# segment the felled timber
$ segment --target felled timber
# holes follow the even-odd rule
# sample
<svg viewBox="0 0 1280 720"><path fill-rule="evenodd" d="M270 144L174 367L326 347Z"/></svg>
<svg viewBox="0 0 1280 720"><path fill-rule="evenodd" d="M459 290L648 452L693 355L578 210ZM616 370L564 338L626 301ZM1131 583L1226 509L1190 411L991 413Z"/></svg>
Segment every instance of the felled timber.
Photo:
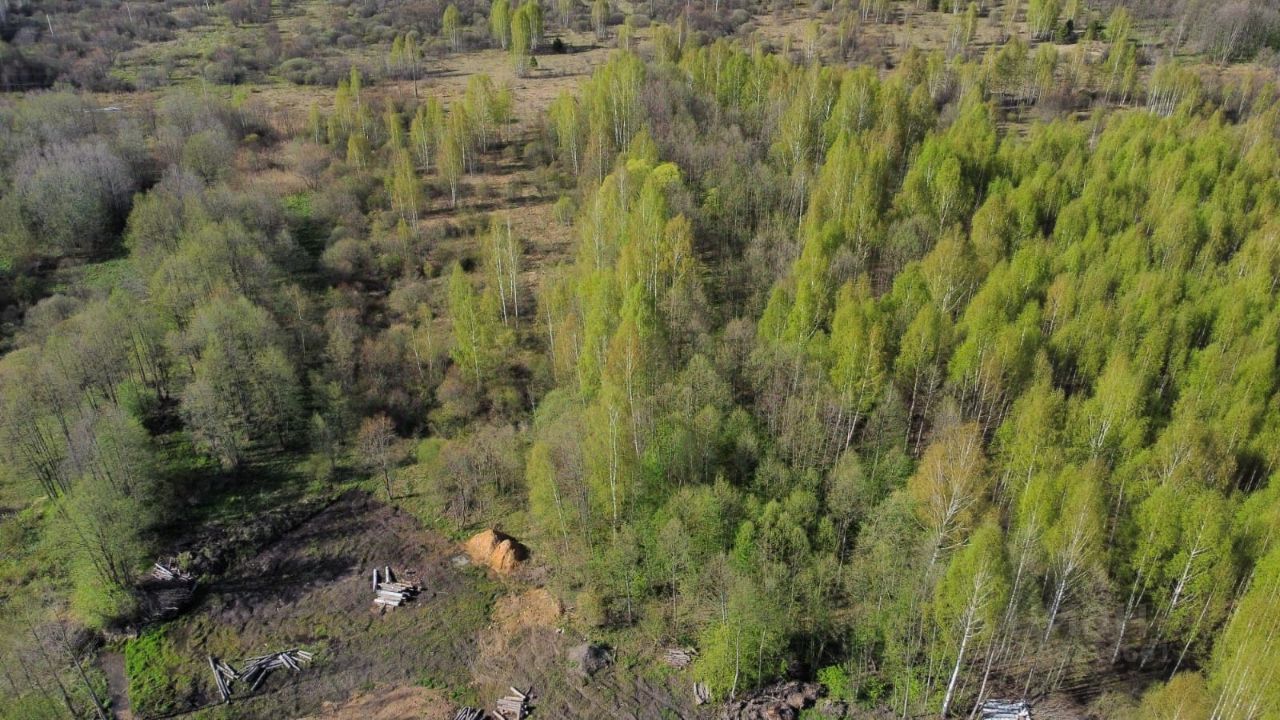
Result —
<svg viewBox="0 0 1280 720"><path fill-rule="evenodd" d="M696 704L699 705L707 704L711 698L708 687L704 683L698 682L694 684L693 688Z"/></svg>
<svg viewBox="0 0 1280 720"><path fill-rule="evenodd" d="M420 590L419 585L397 581L390 566L385 566L380 570L375 568L372 574L373 580L372 589L374 593L374 605L384 608L398 607L415 598Z"/></svg>
<svg viewBox="0 0 1280 720"><path fill-rule="evenodd" d="M176 581L189 582L194 579L192 575L182 570L178 565L175 558L171 558L153 563L152 571L152 575L155 579L165 581Z"/></svg>
<svg viewBox="0 0 1280 720"><path fill-rule="evenodd" d="M729 702L722 706L720 716L721 720L796 720L804 709L812 707L824 691L820 684L791 681L787 681L758 689Z"/></svg>
<svg viewBox="0 0 1280 720"><path fill-rule="evenodd" d="M683 669L689 666L697 654L696 648L668 648L664 654L663 659L668 665L677 669Z"/></svg>
<svg viewBox="0 0 1280 720"><path fill-rule="evenodd" d="M996 700L985 700L981 707L981 719L986 720L1032 720L1030 705L1024 701L1016 700Z"/></svg>
<svg viewBox="0 0 1280 720"><path fill-rule="evenodd" d="M193 574L181 569L175 558L160 560L154 563L148 577L142 580L138 586L139 603L145 617L149 620L161 620L170 618L176 615L190 603L198 584Z"/></svg>
<svg viewBox="0 0 1280 720"><path fill-rule="evenodd" d="M227 682L220 668L218 663L213 656L208 656L208 662L214 676L216 686L223 702L228 702L230 698L230 694Z"/></svg>
<svg viewBox="0 0 1280 720"><path fill-rule="evenodd" d="M482 709L470 707L463 707L458 710L454 717L454 720L485 720L485 713Z"/></svg>
<svg viewBox="0 0 1280 720"><path fill-rule="evenodd" d="M499 699L495 704L495 714L503 720L523 720L530 711L529 702L530 696L528 691L522 691L513 686L509 688L512 694Z"/></svg>
<svg viewBox="0 0 1280 720"><path fill-rule="evenodd" d="M296 672L301 670L301 665L310 662L314 657L312 653L304 650L292 649L250 658L243 663L243 670L237 670L227 663L211 656L207 657L210 667L213 672L216 685L223 702L229 702L232 694L233 684L239 682L250 684L249 693L255 692L271 671L277 669L288 669Z"/></svg>

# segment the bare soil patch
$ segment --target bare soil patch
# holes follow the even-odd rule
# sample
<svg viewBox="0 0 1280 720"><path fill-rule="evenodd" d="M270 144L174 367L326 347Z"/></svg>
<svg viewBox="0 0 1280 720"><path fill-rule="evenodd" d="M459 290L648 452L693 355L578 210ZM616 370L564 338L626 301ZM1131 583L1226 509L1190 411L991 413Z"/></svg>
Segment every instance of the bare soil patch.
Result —
<svg viewBox="0 0 1280 720"><path fill-rule="evenodd" d="M667 718L688 718L711 717L712 710L694 707L691 678L677 674L662 679L641 673L642 663L630 664L625 655L610 667L585 680L571 670L570 649L585 640L561 626L563 609L558 599L544 588L511 592L495 603L490 627L482 634L473 673L479 697L485 702L508 693L508 685L531 690L536 716L551 718L615 718L629 720L663 720Z"/></svg>
<svg viewBox="0 0 1280 720"><path fill-rule="evenodd" d="M321 712L303 720L401 720L405 718L420 718L424 720L445 720L451 717L455 707L440 690L415 686L378 687L366 693L362 693L343 703L326 703Z"/></svg>
<svg viewBox="0 0 1280 720"><path fill-rule="evenodd" d="M115 652L104 652L99 659L100 666L106 677L111 710L117 720L132 720L133 716L126 690L127 682L125 670L125 660L122 654Z"/></svg>
<svg viewBox="0 0 1280 720"><path fill-rule="evenodd" d="M198 669L208 653L235 664L250 656L297 647L313 650L316 662L297 673L275 671L254 696L232 698L234 717L297 717L336 708L379 685L463 688L468 684L467 669L476 651L476 634L488 619L495 586L477 569L454 567L450 560L458 548L446 538L426 530L411 516L376 500L366 493L351 491L212 585L197 613L168 627L169 636L199 682L194 705L207 706L217 698L210 675ZM422 585L418 599L400 608L381 610L372 605L371 568L390 565L399 577ZM402 690L396 702L418 702L427 696Z"/></svg>

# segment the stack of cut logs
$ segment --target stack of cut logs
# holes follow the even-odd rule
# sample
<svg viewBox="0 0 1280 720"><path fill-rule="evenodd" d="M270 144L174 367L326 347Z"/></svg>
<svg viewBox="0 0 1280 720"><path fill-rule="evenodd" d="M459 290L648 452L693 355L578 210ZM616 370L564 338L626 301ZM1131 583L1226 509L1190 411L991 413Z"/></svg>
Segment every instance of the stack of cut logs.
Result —
<svg viewBox="0 0 1280 720"><path fill-rule="evenodd" d="M140 587L139 597L142 609L149 619L162 619L174 616L189 603L198 584L193 575L181 569L174 557L167 560L161 560L153 564L151 571L152 580L143 583Z"/></svg>
<svg viewBox="0 0 1280 720"><path fill-rule="evenodd" d="M514 687L509 687L513 694L498 700L496 704L496 715L503 720L523 720L528 710L528 694Z"/></svg>
<svg viewBox="0 0 1280 720"><path fill-rule="evenodd" d="M239 681L251 684L249 692L255 692L270 671L279 668L284 668L301 671L300 664L310 662L313 657L312 653L302 650L291 649L286 651L259 656L247 660L243 670L238 671L227 663L210 656L208 662L214 674L216 684L223 701L230 701L232 682Z"/></svg>
<svg viewBox="0 0 1280 720"><path fill-rule="evenodd" d="M378 567L373 570L372 586L375 593L374 604L383 607L397 607L413 599L419 591L419 586L412 584L397 582L389 566L385 566L381 571L381 577Z"/></svg>
<svg viewBox="0 0 1280 720"><path fill-rule="evenodd" d="M188 582L193 579L190 574L180 569L177 565L176 560L171 558L168 562L158 562L153 564L152 576L158 580L169 581L179 581Z"/></svg>
<svg viewBox="0 0 1280 720"><path fill-rule="evenodd" d="M453 720L486 720L485 716L485 712L481 709L470 707L464 707L459 709Z"/></svg>
<svg viewBox="0 0 1280 720"><path fill-rule="evenodd" d="M1017 700L986 700L981 707L981 717L985 720L1029 720L1031 716L1031 708L1025 701Z"/></svg>
<svg viewBox="0 0 1280 720"><path fill-rule="evenodd" d="M208 660L210 666L213 671L216 685L223 702L229 701L230 697L230 684L239 677L239 674L228 664L209 655Z"/></svg>
<svg viewBox="0 0 1280 720"><path fill-rule="evenodd" d="M702 705L710 702L711 697L709 690L705 684L700 682L696 682L693 687L695 698L697 705Z"/></svg>
<svg viewBox="0 0 1280 720"><path fill-rule="evenodd" d="M668 665L677 669L684 669L689 665L697 654L696 648L668 648L665 653L664 660Z"/></svg>
<svg viewBox="0 0 1280 720"><path fill-rule="evenodd" d="M312 654L306 651L296 650L285 651L256 657L246 661L245 669L240 672L240 679L246 683L251 682L250 692L256 691L263 679L274 669L283 668L300 671L299 663L309 662L312 658Z"/></svg>

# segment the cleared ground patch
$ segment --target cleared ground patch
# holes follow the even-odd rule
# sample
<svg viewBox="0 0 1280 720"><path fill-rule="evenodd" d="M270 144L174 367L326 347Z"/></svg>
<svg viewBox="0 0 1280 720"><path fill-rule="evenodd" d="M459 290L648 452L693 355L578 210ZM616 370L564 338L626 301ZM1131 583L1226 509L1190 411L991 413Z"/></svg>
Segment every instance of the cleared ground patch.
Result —
<svg viewBox="0 0 1280 720"><path fill-rule="evenodd" d="M164 667L131 667L130 686L145 686L146 674L179 674L197 681L190 688L170 688L182 696L169 698L162 711L198 710L201 717L297 717L324 711L381 685L446 689L458 700L465 700L466 672L476 651L476 634L485 624L498 586L477 569L455 567L448 559L458 551L452 542L423 528L413 517L353 490L211 585L193 614L152 631L163 634L164 653L153 652L151 656L169 658ZM235 664L248 657L295 647L314 651L316 662L297 673L275 671L255 694L235 696L229 706L213 704L218 697L204 659L211 654ZM416 602L387 612L373 608L369 574L374 566L391 565L401 577L417 582L424 588ZM134 713L144 717L155 713L135 702Z"/></svg>
<svg viewBox="0 0 1280 720"><path fill-rule="evenodd" d="M695 707L693 700L691 677L686 674L655 675L651 665L624 649L614 654L614 664L588 678L579 673L570 659L570 649L587 641L572 628L559 602L546 589L534 588L522 591L516 590L496 602L490 627L481 635L474 670L476 687L486 702L508 693L508 685L530 690L538 718L616 718L630 720L713 717L713 709Z"/></svg>

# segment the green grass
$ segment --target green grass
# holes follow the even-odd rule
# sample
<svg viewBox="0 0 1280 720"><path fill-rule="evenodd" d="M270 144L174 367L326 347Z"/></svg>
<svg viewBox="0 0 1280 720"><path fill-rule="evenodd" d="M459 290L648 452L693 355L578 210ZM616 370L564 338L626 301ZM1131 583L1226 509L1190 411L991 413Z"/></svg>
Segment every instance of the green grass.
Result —
<svg viewBox="0 0 1280 720"><path fill-rule="evenodd" d="M155 628L125 644L126 673L128 678L128 694L133 711L141 717L167 713L177 709L191 694L193 689L191 677L182 673L184 661L176 653L173 644L167 636L164 628Z"/></svg>
<svg viewBox="0 0 1280 720"><path fill-rule="evenodd" d="M107 292L120 286L122 281L130 270L130 263L125 257L87 265L84 270L83 283L90 288Z"/></svg>

